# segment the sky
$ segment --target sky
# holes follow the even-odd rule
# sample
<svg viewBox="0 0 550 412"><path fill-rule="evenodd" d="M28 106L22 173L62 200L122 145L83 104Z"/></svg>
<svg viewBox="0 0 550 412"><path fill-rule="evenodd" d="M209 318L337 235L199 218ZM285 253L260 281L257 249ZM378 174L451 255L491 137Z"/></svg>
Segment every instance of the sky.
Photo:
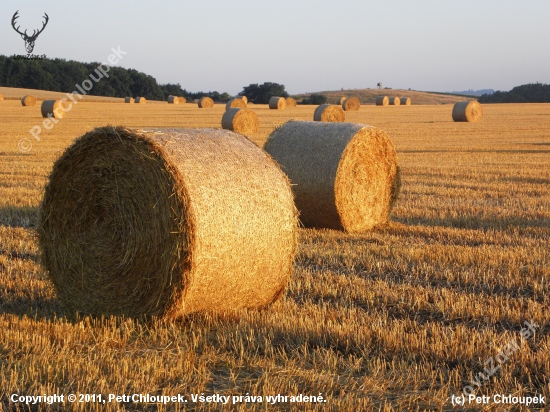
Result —
<svg viewBox="0 0 550 412"><path fill-rule="evenodd" d="M126 53L117 65L151 74L161 83L178 83L189 91L216 91L235 94L251 83L276 82L284 85L290 94L330 90L375 87L379 81L386 87L430 91L453 91L485 89L508 90L517 85L535 82L550 83L550 0L467 0L457 1L435 0L355 0L339 1L317 0L238 1L216 0L156 0L79 1L57 0L0 0L0 55L25 54L24 42L11 26L12 15L19 9L18 25L30 32L41 27L44 12L49 15L49 24L36 41L34 54L44 54L48 57L87 62L106 62L113 46Z"/></svg>

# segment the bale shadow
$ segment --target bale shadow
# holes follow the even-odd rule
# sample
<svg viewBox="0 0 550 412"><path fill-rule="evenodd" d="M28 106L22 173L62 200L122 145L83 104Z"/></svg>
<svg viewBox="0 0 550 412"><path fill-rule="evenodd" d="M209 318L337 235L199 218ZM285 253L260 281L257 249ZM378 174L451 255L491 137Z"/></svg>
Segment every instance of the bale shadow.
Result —
<svg viewBox="0 0 550 412"><path fill-rule="evenodd" d="M63 319L71 321L62 310L60 302L54 298L46 298L38 296L11 297L7 296L3 296L0 300L0 314L10 314L22 318L26 317L38 320L46 320L50 321Z"/></svg>
<svg viewBox="0 0 550 412"><path fill-rule="evenodd" d="M473 216L466 216L462 217L454 218L451 217L442 219L426 217L393 217L393 220L404 225L414 226L437 227L441 227L457 229L482 230L508 230L513 228L524 229L545 229L550 228L550 219L546 218L531 219L519 218L507 218L497 217L489 219Z"/></svg>
<svg viewBox="0 0 550 412"><path fill-rule="evenodd" d="M28 229L29 228L37 228L39 220L39 207L29 207L25 206L21 207L17 206L5 206L0 209L0 225L17 228L16 227Z"/></svg>

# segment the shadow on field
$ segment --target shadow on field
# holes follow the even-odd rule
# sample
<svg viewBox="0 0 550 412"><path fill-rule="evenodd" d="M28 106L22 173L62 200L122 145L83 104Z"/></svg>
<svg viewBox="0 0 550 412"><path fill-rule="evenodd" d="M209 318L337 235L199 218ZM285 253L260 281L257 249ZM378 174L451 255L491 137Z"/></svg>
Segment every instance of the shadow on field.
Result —
<svg viewBox="0 0 550 412"><path fill-rule="evenodd" d="M39 209L36 207L27 207L5 206L0 209L0 225L11 227L30 228L35 228L38 226L39 216Z"/></svg>
<svg viewBox="0 0 550 412"><path fill-rule="evenodd" d="M482 230L508 230L516 228L521 229L531 229L546 228L550 227L550 219L546 218L529 219L521 218L496 218L486 219L474 216L469 217L449 218L442 219L423 217L405 217L407 218L394 217L394 221L407 225L433 227L441 227L459 229Z"/></svg>
<svg viewBox="0 0 550 412"><path fill-rule="evenodd" d="M65 318L65 314L63 312L58 299L46 298L37 295L33 296L19 296L15 295L10 295L8 290L8 294L0 296L0 314L10 314L15 315L21 318L24 317L34 318L38 320L51 320Z"/></svg>

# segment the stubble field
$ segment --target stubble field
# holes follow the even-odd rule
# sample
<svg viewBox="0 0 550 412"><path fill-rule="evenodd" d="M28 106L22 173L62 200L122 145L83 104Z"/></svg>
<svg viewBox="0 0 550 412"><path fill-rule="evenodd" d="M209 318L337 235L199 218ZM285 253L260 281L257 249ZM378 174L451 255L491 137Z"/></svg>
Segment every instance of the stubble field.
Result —
<svg viewBox="0 0 550 412"><path fill-rule="evenodd" d="M371 124L387 131L396 147L403 173L403 187L389 226L359 236L335 231L302 229L293 275L286 295L267 310L244 312L239 318L197 315L172 323L147 323L121 318L72 320L66 317L39 263L36 235L39 205L52 163L75 138L99 125L122 125L134 128L167 127L220 127L223 105L207 110L192 105L96 103L79 103L51 130L43 130L37 142L27 131L42 122L39 106L24 109L17 100L0 102L0 386L4 410L311 410L351 411L366 410L452 410L451 398L470 384L477 395L513 394L518 396L541 394L550 402L550 105L485 105L482 123L452 123L452 105L395 107L362 106L358 112L347 112L347 121ZM7 402L12 393L24 395L84 393L186 395L189 403L168 405L120 403L25 406ZM321 404L194 404L190 394L238 395L323 395L327 401ZM261 146L273 128L291 118L312 120L313 105L278 111L269 110L266 105L249 105L260 116L260 132L249 137ZM512 341L517 345L490 376L485 362ZM525 340L519 336L525 320L537 323L535 335ZM512 410L510 406L470 404L472 410ZM28 153L20 153L17 143L25 137L34 145Z"/></svg>

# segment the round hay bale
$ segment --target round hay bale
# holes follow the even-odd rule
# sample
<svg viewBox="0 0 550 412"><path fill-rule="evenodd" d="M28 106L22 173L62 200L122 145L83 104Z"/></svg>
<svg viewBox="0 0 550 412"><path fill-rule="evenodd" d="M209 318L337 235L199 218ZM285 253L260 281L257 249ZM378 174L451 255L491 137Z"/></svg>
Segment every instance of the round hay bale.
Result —
<svg viewBox="0 0 550 412"><path fill-rule="evenodd" d="M481 106L478 101L472 100L474 101L463 101L455 103L452 113L452 117L455 122L476 122L481 120L483 116L483 111Z"/></svg>
<svg viewBox="0 0 550 412"><path fill-rule="evenodd" d="M240 96L240 97L245 103L249 103L248 102L247 96Z"/></svg>
<svg viewBox="0 0 550 412"><path fill-rule="evenodd" d="M211 108L214 106L214 102L210 97L207 96L201 97L198 102L198 107L201 108Z"/></svg>
<svg viewBox="0 0 550 412"><path fill-rule="evenodd" d="M52 117L56 119L62 119L65 114L65 104L60 100L43 100L41 107L41 112L43 117Z"/></svg>
<svg viewBox="0 0 550 412"><path fill-rule="evenodd" d="M358 98L352 97L351 98L347 98L342 104L342 106L343 110L348 111L355 111L359 110L360 104L360 102Z"/></svg>
<svg viewBox="0 0 550 412"><path fill-rule="evenodd" d="M376 105L379 106L388 106L389 104L389 100L388 96L377 96L376 99Z"/></svg>
<svg viewBox="0 0 550 412"><path fill-rule="evenodd" d="M37 101L35 97L31 95L25 95L21 100L22 107L23 106L29 106L27 107L35 106Z"/></svg>
<svg viewBox="0 0 550 412"><path fill-rule="evenodd" d="M334 123L290 121L273 132L267 141L264 148L281 166L290 179L295 197L295 202L300 214L300 219L306 227L317 227L344 230L352 233L364 231L388 222L390 209L398 194L399 184L397 157L393 144L385 132L375 127L351 123Z"/></svg>
<svg viewBox="0 0 550 412"><path fill-rule="evenodd" d="M292 108L297 106L297 103L295 99L291 97L287 97L285 100L286 107Z"/></svg>
<svg viewBox="0 0 550 412"><path fill-rule="evenodd" d="M392 105L400 105L400 98L398 97L390 97L389 100L389 104Z"/></svg>
<svg viewBox="0 0 550 412"><path fill-rule="evenodd" d="M274 96L270 98L269 103L269 109L282 110L286 108L286 102L285 98L281 97Z"/></svg>
<svg viewBox="0 0 550 412"><path fill-rule="evenodd" d="M180 103L180 99L176 96L169 96L167 101L168 101L169 104L178 104Z"/></svg>
<svg viewBox="0 0 550 412"><path fill-rule="evenodd" d="M411 99L408 97L401 97L400 100L400 104L403 105L411 105Z"/></svg>
<svg viewBox="0 0 550 412"><path fill-rule="evenodd" d="M125 101L123 102L133 104L135 100L133 99L135 98L129 97L125 97Z"/></svg>
<svg viewBox="0 0 550 412"><path fill-rule="evenodd" d="M135 102L136 103L141 104L145 104L146 102L146 98L144 97L136 97Z"/></svg>
<svg viewBox="0 0 550 412"><path fill-rule="evenodd" d="M3 101L4 99L4 95L2 94L0 94L0 101Z"/></svg>
<svg viewBox="0 0 550 412"><path fill-rule="evenodd" d="M178 96L179 102L179 104L186 104L187 102L187 98L183 96Z"/></svg>
<svg viewBox="0 0 550 412"><path fill-rule="evenodd" d="M157 316L161 318L173 318L194 312L222 312L248 308L260 308L270 304L281 296L289 280L297 238L297 217L288 180L271 158L247 138L227 130L207 129L132 130L109 126L96 129L77 139L54 164L40 209L39 242L42 262L57 291L57 295L68 310L93 315Z"/></svg>
<svg viewBox="0 0 550 412"><path fill-rule="evenodd" d="M341 106L335 105L324 104L317 107L314 113L314 121L327 122L345 122L345 113Z"/></svg>
<svg viewBox="0 0 550 412"><path fill-rule="evenodd" d="M248 134L257 133L259 128L259 119L255 112L247 109L237 108L228 108L222 118L222 128L225 129L234 131L241 134Z"/></svg>
<svg viewBox="0 0 550 412"><path fill-rule="evenodd" d="M247 104L241 99L237 98L236 98L229 100L226 104L226 110L230 109L231 108L241 108L245 109L247 108Z"/></svg>
<svg viewBox="0 0 550 412"><path fill-rule="evenodd" d="M347 98L348 97L342 96L344 97L341 97L339 101L339 105L342 105Z"/></svg>

